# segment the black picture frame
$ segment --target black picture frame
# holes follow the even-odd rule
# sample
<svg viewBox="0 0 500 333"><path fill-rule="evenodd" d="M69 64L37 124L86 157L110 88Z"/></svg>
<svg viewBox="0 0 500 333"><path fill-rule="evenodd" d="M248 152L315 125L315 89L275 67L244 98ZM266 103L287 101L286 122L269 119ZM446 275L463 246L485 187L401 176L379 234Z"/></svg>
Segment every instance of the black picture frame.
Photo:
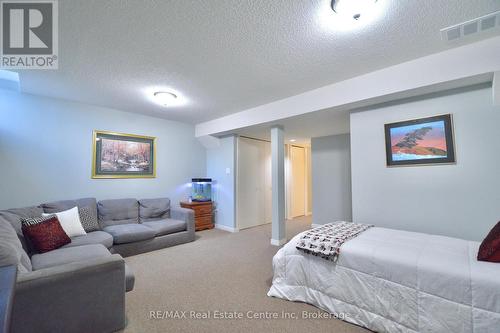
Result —
<svg viewBox="0 0 500 333"><path fill-rule="evenodd" d="M385 125L386 162L388 166L399 166L422 165L445 164L455 163L455 151L452 114L447 114L429 117L392 123ZM415 130L406 134L404 138L395 145L393 143L394 139L391 133L393 129L399 129L403 130L408 127L410 129L415 128L415 125L424 125L437 122L443 122L444 133L443 138L446 143L446 150L430 147L419 147L425 149L433 155L437 156L440 154L445 157L428 158L402 159L394 159L395 155L392 149L411 150L411 145L423 138L429 130L424 127L420 130L424 129L423 136ZM403 147L396 147L398 144L407 145ZM447 155L442 155L444 150Z"/></svg>

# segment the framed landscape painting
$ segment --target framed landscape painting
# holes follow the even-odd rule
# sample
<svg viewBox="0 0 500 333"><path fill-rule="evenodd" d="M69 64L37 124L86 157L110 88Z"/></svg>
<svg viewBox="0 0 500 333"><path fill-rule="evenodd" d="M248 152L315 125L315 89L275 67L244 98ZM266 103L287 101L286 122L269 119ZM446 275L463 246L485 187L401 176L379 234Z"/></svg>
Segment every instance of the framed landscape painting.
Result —
<svg viewBox="0 0 500 333"><path fill-rule="evenodd" d="M443 115L419 119L387 124L385 126L386 150L386 158L388 166L421 165L426 164L455 163L455 156L452 126L452 118L451 114Z"/></svg>
<svg viewBox="0 0 500 333"><path fill-rule="evenodd" d="M156 138L144 136L120 133L101 131L94 131L93 136L93 155L92 178L154 178L156 175L156 165L155 161L156 147Z"/></svg>

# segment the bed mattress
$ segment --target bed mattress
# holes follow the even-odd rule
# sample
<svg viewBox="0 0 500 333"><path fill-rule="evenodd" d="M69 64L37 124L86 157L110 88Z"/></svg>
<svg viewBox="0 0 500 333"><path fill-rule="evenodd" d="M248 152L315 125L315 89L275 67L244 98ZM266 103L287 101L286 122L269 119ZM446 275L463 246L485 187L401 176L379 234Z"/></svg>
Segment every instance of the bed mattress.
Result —
<svg viewBox="0 0 500 333"><path fill-rule="evenodd" d="M305 302L316 306L350 322L378 332L453 332L500 333L500 264L476 261L476 257L480 243L441 236L373 227L344 244L337 263L304 253L294 248L300 233L278 251L273 260L274 278L268 295L288 300Z"/></svg>

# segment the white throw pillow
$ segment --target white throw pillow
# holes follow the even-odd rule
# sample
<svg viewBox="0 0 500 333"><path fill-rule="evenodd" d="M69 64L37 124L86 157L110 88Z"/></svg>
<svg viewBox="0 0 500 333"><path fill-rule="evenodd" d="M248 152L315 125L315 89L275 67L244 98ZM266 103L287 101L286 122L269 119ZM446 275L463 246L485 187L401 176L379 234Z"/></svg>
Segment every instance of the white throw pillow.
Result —
<svg viewBox="0 0 500 333"><path fill-rule="evenodd" d="M86 235L86 233L81 223L79 215L78 207L74 207L74 208L64 211L52 214L43 213L43 216L56 215L63 229L68 236L71 237Z"/></svg>

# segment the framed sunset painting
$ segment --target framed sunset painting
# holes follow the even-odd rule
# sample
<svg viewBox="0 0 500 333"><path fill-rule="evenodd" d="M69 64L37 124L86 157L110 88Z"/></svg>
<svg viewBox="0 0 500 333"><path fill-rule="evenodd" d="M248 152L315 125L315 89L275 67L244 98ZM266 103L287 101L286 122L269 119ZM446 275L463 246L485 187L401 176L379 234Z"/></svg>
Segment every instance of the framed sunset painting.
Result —
<svg viewBox="0 0 500 333"><path fill-rule="evenodd" d="M386 150L386 158L388 166L421 165L428 164L455 163L455 158L452 122L452 118L451 114L436 116L388 124L385 125Z"/></svg>
<svg viewBox="0 0 500 333"><path fill-rule="evenodd" d="M130 134L102 131L94 131L93 136L93 155L92 178L154 178L156 175L155 154L156 156L156 138L152 137Z"/></svg>

